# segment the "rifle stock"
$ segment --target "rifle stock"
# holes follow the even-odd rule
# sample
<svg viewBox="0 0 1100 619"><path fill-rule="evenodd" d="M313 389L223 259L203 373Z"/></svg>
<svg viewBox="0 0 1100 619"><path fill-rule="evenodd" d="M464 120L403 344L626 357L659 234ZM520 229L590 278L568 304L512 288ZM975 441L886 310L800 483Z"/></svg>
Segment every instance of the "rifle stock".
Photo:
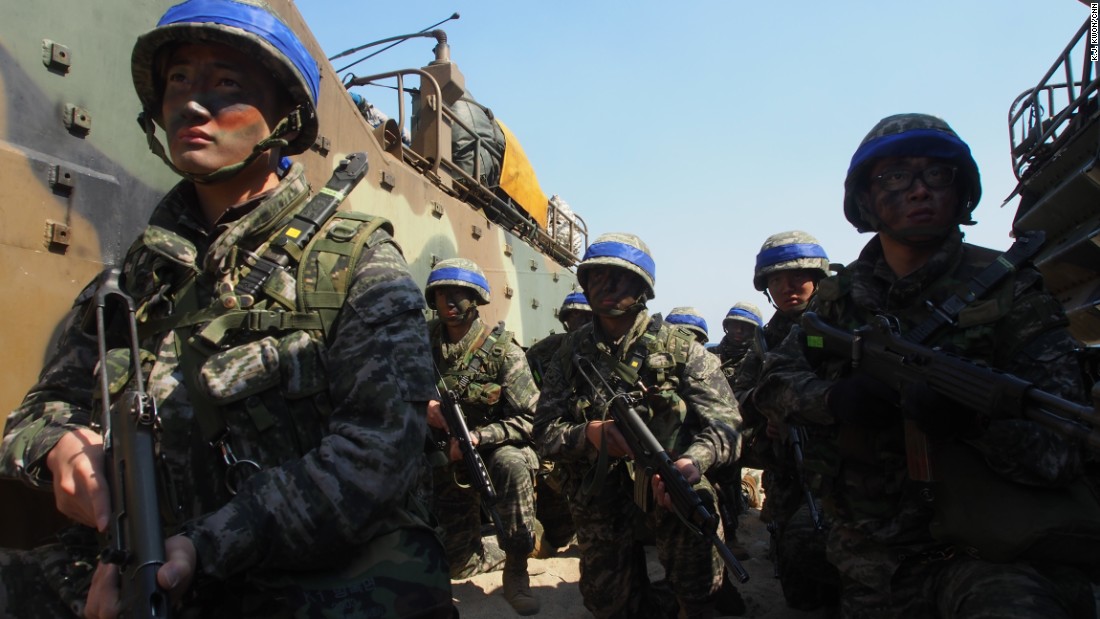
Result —
<svg viewBox="0 0 1100 619"><path fill-rule="evenodd" d="M100 393L102 405L103 445L107 477L110 481L111 515L107 531L108 547L102 552L101 561L118 565L119 581L120 616L128 618L168 618L171 611L168 593L157 584L156 572L166 561L162 526L159 509L155 453L157 415L155 401L145 392L133 301L118 286L118 269L106 271L95 293L97 337L100 363ZM115 401L111 401L107 368L108 360L105 317L109 302L124 310L127 318L132 370L128 388Z"/></svg>
<svg viewBox="0 0 1100 619"><path fill-rule="evenodd" d="M707 539L717 550L728 568L727 577L732 572L740 583L749 581L749 574L717 534L718 520L707 508L702 499L676 467L672 458L655 437L628 401L631 397L623 391L614 389L606 380L592 361L575 353L573 357L573 365L588 387L596 404L602 408L606 408L630 447L635 461L648 472L660 475L673 502L673 511L689 528ZM615 395L609 401L603 396L604 391ZM597 387L597 379L602 389Z"/></svg>
<svg viewBox="0 0 1100 619"><path fill-rule="evenodd" d="M829 325L813 312L806 312L801 320L809 348L819 348L848 360L854 370L864 372L888 385L899 394L906 384L922 382L938 393L972 410L990 417L1022 417L1040 424L1073 440L1082 441L1093 453L1100 453L1100 433L1095 429L1100 423L1100 415L1095 408L1069 401L1039 389L1031 382L1008 373L986 367L964 358L911 342L900 336L888 317L879 316L869 325L850 333ZM1093 388L1094 406L1100 390Z"/></svg>

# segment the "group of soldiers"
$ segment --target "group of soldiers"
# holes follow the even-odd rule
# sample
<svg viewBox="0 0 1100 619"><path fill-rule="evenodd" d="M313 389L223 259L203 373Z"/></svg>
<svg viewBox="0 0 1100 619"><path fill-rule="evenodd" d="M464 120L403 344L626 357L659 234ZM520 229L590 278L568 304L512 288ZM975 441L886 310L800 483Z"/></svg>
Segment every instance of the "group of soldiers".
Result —
<svg viewBox="0 0 1100 619"><path fill-rule="evenodd" d="M1091 460L1078 443L1005 407L974 411L920 381L897 387L870 375L802 324L814 316L849 333L885 315L899 334L1013 375L1065 400L1084 401L1084 388L1064 315L1033 267L961 240L981 193L978 169L965 142L941 119L919 113L892 116L877 123L854 153L845 183L844 214L858 230L875 234L854 263L834 266L814 237L799 231L770 236L757 256L753 283L777 309L766 326L753 303L737 302L723 321L724 338L709 352L705 320L688 307L663 318L646 307L656 294L656 264L647 244L631 233L600 234L576 268L581 290L566 297L558 314L566 329L523 351L504 324L487 325L478 312L493 296L479 265L458 256L435 264L422 291L410 274L386 220L341 211L315 231L326 242L285 256L288 265L257 277L264 259L278 258L295 216L314 205L300 165L284 158L307 149L317 134L318 67L289 27L264 5L246 0L189 0L170 9L134 46L132 70L150 148L184 179L161 201L123 262L117 285L136 310L101 315L103 277L80 293L38 382L8 419L0 455L0 473L52 490L59 510L77 523L45 547L0 553L0 615L16 617L114 617L144 600L122 599L118 558L100 554L97 534L113 528L98 399L119 397L139 383L157 407L157 475L165 538L155 580L182 617L455 617L450 580L501 569L504 597L523 616L540 611L526 562L577 539L582 603L598 618L704 618L744 611L718 547L683 520L672 491L677 481L690 484L728 545L735 547L742 467L762 468L776 569L790 607L834 609L846 617L1094 617L1091 578L1097 530L1042 511L1042 502L1070 496L1092 509ZM965 492L942 491L981 473L1023 496L1043 497L977 523L989 533L1028 521L1029 544L991 548L950 529L953 514L977 518ZM672 462L665 478L643 465L636 441L609 408L625 404L641 419ZM489 506L472 485L463 446L475 448L499 497ZM925 444L933 476L915 475L911 466L913 444ZM100 347L129 351L128 334L137 338L138 359L101 360ZM648 581L645 546L655 546L666 580ZM455 401L463 408L469 443L444 413ZM496 526L496 547L482 531L488 520Z"/></svg>

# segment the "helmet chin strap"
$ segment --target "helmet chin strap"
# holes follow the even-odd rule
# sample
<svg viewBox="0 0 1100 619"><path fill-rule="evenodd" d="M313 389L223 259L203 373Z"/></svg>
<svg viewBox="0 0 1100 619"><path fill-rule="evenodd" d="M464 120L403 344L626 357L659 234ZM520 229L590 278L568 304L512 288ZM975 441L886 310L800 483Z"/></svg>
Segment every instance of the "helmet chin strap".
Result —
<svg viewBox="0 0 1100 619"><path fill-rule="evenodd" d="M234 177L267 151L275 147L286 148L290 142L282 137L301 128L302 107L298 106L279 122L269 136L257 143L250 154L243 161L223 167L205 174L194 174L180 169L173 163L155 134L156 124L144 110L137 119L145 134L149 148L156 155L174 172L193 183L202 184L212 184L224 181Z"/></svg>

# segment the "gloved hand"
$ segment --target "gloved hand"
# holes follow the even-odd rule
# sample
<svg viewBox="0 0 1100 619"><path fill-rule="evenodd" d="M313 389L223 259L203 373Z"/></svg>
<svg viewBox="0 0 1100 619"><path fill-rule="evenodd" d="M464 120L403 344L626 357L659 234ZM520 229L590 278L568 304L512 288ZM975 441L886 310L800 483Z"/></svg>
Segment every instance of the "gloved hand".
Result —
<svg viewBox="0 0 1100 619"><path fill-rule="evenodd" d="M857 372L835 382L832 388L828 391L826 403L829 410L840 423L862 426L873 429L884 429L896 423L900 417L897 402L897 395L892 388L881 381L862 372Z"/></svg>
<svg viewBox="0 0 1100 619"><path fill-rule="evenodd" d="M931 437L938 438L975 438L985 430L985 424L978 413L937 392L925 383L913 383L905 386L902 392L901 403L903 416L916 422L917 427Z"/></svg>

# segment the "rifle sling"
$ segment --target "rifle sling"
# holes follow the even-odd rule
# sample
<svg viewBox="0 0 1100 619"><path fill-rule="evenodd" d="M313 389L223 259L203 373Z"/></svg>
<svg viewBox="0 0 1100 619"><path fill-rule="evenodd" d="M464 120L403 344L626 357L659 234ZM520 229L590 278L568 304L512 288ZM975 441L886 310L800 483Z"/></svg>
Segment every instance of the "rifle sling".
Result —
<svg viewBox="0 0 1100 619"><path fill-rule="evenodd" d="M966 286L962 294L956 293L938 306L930 301L926 304L933 314L904 336L910 342L924 344L945 325L955 325L959 315L968 305L981 298L993 287L1000 283L1003 279L1018 269L1021 264L1035 256L1042 246L1046 234L1041 231L1026 231L1020 233L1010 248L976 275Z"/></svg>

